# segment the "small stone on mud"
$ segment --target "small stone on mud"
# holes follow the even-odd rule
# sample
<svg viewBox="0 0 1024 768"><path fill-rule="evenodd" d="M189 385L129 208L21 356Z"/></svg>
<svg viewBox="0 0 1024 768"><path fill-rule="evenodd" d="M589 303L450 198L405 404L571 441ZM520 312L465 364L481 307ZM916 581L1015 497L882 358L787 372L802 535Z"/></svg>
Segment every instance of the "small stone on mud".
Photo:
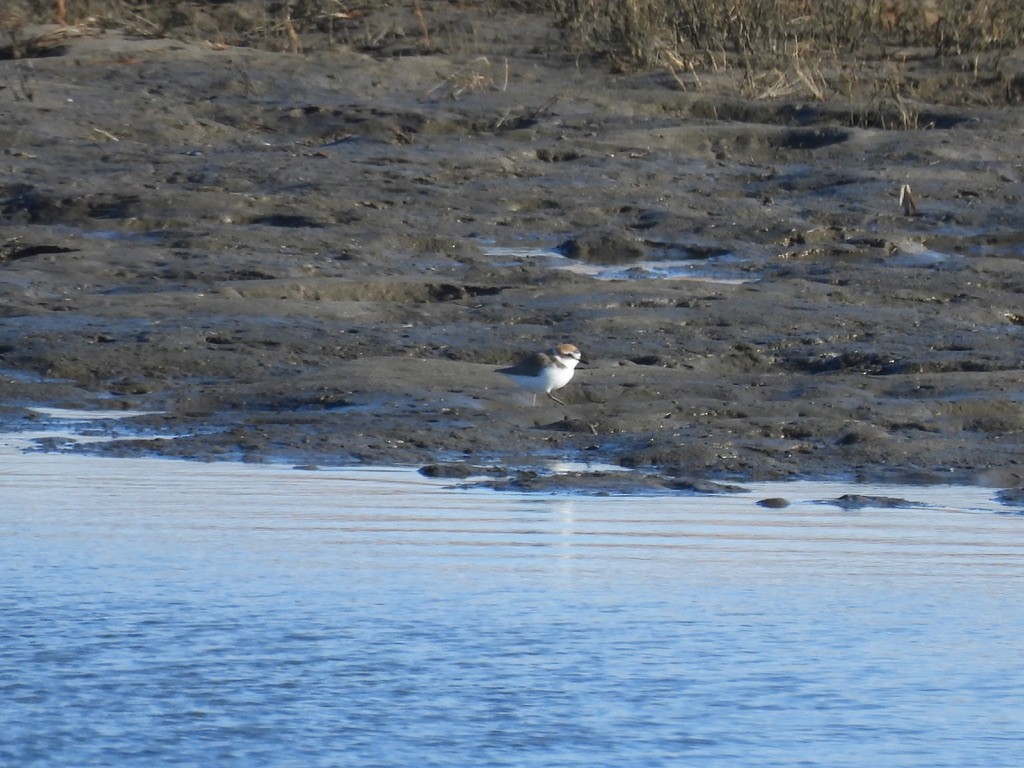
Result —
<svg viewBox="0 0 1024 768"><path fill-rule="evenodd" d="M837 498L826 502L846 510L859 510L865 508L896 509L922 507L923 504L896 497L890 497L853 494L845 494Z"/></svg>
<svg viewBox="0 0 1024 768"><path fill-rule="evenodd" d="M756 503L759 506L772 509L781 509L790 506L790 501L787 499L779 497L773 497L760 500Z"/></svg>
<svg viewBox="0 0 1024 768"><path fill-rule="evenodd" d="M642 260L647 252L640 241L618 232L605 230L596 232L587 232L565 241L558 246L556 250L568 257L595 264L619 264Z"/></svg>
<svg viewBox="0 0 1024 768"><path fill-rule="evenodd" d="M471 476L476 473L473 468L464 464L431 464L423 466L419 469L419 473L427 477L436 478L454 478L463 479Z"/></svg>

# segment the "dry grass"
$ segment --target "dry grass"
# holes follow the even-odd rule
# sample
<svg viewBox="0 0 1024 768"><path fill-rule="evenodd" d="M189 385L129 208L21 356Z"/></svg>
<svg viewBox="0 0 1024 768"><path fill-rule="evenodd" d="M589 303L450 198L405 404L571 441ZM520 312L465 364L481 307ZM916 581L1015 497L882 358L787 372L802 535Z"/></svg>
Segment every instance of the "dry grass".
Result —
<svg viewBox="0 0 1024 768"><path fill-rule="evenodd" d="M700 81L697 72L739 72L744 95L754 98L808 98L820 100L861 87L861 96L894 104L904 128L917 125L912 91L925 90L907 75L897 82L876 76L877 63L931 60L948 74L945 78L934 76L933 95L940 102L1017 102L1024 98L1021 89L1001 76L1000 57L1024 44L1024 3L1014 0L727 0L551 0L563 33L576 54L595 56L623 71L664 67L683 88ZM871 73L866 79L857 72L866 66ZM690 72L689 81L681 79L680 71ZM959 77L949 78L948 73L960 71Z"/></svg>
<svg viewBox="0 0 1024 768"><path fill-rule="evenodd" d="M253 46L302 53L317 46L343 44L385 56L443 51L481 57L440 84L432 96L458 97L479 90L501 88L506 75L483 56L495 57L474 26L483 17L503 10L540 15L561 33L565 47L572 56L593 58L621 71L663 68L679 88L703 91L710 78L724 73L734 78L738 91L748 98L828 100L836 96L881 104L904 128L917 126L917 102L922 99L942 103L1002 104L1024 102L1024 69L1001 66L1010 50L1024 45L1024 4L1017 0L439 0L232 0L213 3L196 0L0 0L0 59L45 55L53 39L34 42L23 31L26 24L59 22L66 28L120 28L134 35L201 39L216 44Z"/></svg>
<svg viewBox="0 0 1024 768"><path fill-rule="evenodd" d="M194 0L1 0L11 4L11 10L0 13L0 30L16 35L19 28L26 24L54 23L72 25L86 22L101 27L122 29L131 34L150 37L174 36L191 37L236 45L260 46L302 52L301 36L310 32L330 35L359 27L368 10L387 7L391 4L383 0L376 2L350 2L346 0L252 0L248 2L211 3Z"/></svg>
<svg viewBox="0 0 1024 768"><path fill-rule="evenodd" d="M663 66L668 55L685 60L696 54L712 64L722 56L771 56L786 53L797 43L810 51L856 52L880 46L930 46L938 52L959 54L1018 46L1024 43L1024 5L1017 0L715 0L501 0L434 2L423 0L258 0L247 2L212 3L195 0L5 0L0 9L0 28L10 29L28 21L76 24L89 19L108 25L132 25L149 34L194 15L235 7L238 25L251 24L250 35L289 35L289 24L295 33L356 25L381 10L404 10L412 15L421 36L430 45L432 18L444 13L444 5L488 14L502 7L528 13L550 13L579 52L601 55L628 67Z"/></svg>
<svg viewBox="0 0 1024 768"><path fill-rule="evenodd" d="M490 0L445 3L414 0L253 0L249 2L208 3L194 0L5 0L0 11L0 29L11 29L28 22L80 23L87 20L110 26L128 26L141 33L156 34L204 13L224 22L233 14L234 29L224 30L257 40L261 37L291 37L305 32L357 27L378 12L403 10L411 15L424 44L432 45L431 19L445 13L445 5L485 14L503 7L521 12L550 14L577 52L605 57L625 68L664 66L672 60L691 61L696 57L712 68L730 57L772 57L789 54L797 45L807 53L872 51L885 46L927 46L941 53L961 54L1018 46L1024 43L1024 5L1017 0L722 0Z"/></svg>
<svg viewBox="0 0 1024 768"><path fill-rule="evenodd" d="M578 50L608 57L626 68L664 65L666 55L685 59L696 54L714 66L722 56L770 58L785 54L797 44L808 54L843 53L875 53L880 49L911 46L930 47L938 53L960 54L1020 46L1024 41L1024 4L1015 0L803 0L593 0L551 0L559 21Z"/></svg>

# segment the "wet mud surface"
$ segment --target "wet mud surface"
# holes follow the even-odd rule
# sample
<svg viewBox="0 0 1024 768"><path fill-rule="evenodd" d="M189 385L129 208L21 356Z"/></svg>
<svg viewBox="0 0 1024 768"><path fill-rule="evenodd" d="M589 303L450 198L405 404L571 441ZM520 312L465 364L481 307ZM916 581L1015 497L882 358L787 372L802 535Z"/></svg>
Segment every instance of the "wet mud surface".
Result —
<svg viewBox="0 0 1024 768"><path fill-rule="evenodd" d="M540 483L531 472L556 462L589 462L633 469L658 488L687 489L696 481L814 478L1021 485L1024 440L1024 178L1020 107L922 105L919 130L890 130L841 104L739 98L727 82L686 89L665 74L620 75L565 56L544 27L478 18L474 46L418 56L345 47L295 54L99 32L70 39L56 55L0 63L0 419L6 429L28 429L38 418L30 405L141 410L157 413L92 426L123 438L87 450L208 460L289 461L305 465L388 464L520 468L519 487ZM562 341L578 345L589 362L559 394L565 406L521 392L493 370ZM899 205L904 183L912 188L916 211ZM585 473L563 481L584 487L595 478Z"/></svg>

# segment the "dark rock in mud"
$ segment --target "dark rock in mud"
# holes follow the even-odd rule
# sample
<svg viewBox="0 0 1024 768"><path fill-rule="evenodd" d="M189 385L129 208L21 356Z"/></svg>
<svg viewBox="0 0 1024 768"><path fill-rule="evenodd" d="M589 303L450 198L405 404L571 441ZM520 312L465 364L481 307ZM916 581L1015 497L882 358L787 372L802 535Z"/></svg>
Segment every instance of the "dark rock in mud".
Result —
<svg viewBox="0 0 1024 768"><path fill-rule="evenodd" d="M481 485L497 490L524 492L567 492L582 495L603 495L669 494L705 495L743 492L742 487L705 480L678 480L651 473L638 473L617 471L543 472L531 470L519 470L502 479L483 481Z"/></svg>
<svg viewBox="0 0 1024 768"><path fill-rule="evenodd" d="M640 260L647 254L642 242L621 233L608 231L586 232L570 239L558 245L557 251L568 257L595 264L622 264Z"/></svg>
<svg viewBox="0 0 1024 768"><path fill-rule="evenodd" d="M997 495L1000 502L1009 506L1021 508L1021 513L1024 513L1024 488L1013 488L1000 491Z"/></svg>
<svg viewBox="0 0 1024 768"><path fill-rule="evenodd" d="M653 493L665 493L675 489L656 477L622 472L568 472L553 474L543 473L527 470L521 470L504 479L485 481L480 485L496 490L521 492L570 493L581 495L628 495Z"/></svg>
<svg viewBox="0 0 1024 768"><path fill-rule="evenodd" d="M891 497L855 494L845 494L837 498L824 502L848 511L870 508L893 509L915 508L926 506L921 503L895 497Z"/></svg>
<svg viewBox="0 0 1024 768"><path fill-rule="evenodd" d="M422 467L418 470L423 476L433 478L451 478L464 479L479 474L483 474L482 471L468 464L430 464Z"/></svg>

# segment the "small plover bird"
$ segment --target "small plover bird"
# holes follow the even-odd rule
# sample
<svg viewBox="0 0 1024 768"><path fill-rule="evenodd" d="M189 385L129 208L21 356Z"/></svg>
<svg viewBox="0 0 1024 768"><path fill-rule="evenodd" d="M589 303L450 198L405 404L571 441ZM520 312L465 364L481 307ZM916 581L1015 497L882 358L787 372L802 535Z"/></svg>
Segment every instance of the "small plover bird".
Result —
<svg viewBox="0 0 1024 768"><path fill-rule="evenodd" d="M575 368L581 362L581 353L578 348L571 344L560 344L549 351L529 354L513 366L496 370L510 378L526 390L534 393L534 406L537 394L543 393L559 404L566 405L563 401L557 398L552 392L565 386L573 377Z"/></svg>

